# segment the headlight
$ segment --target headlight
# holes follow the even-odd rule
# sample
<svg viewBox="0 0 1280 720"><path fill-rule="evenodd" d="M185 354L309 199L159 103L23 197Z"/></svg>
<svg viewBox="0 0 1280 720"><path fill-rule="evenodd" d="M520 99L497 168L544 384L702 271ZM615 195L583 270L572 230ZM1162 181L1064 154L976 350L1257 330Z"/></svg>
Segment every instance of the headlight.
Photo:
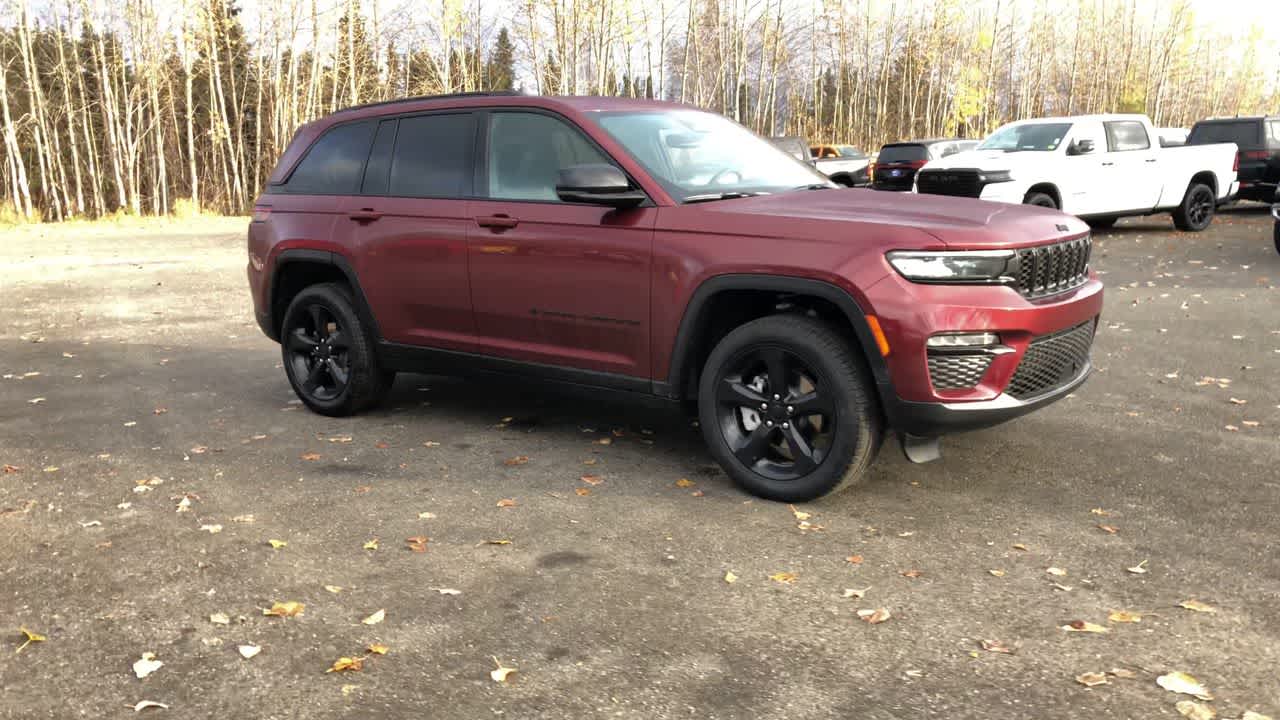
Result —
<svg viewBox="0 0 1280 720"><path fill-rule="evenodd" d="M1001 171L989 171L979 173L979 180L984 184L991 184L1008 182L1012 181L1011 172L1006 169Z"/></svg>
<svg viewBox="0 0 1280 720"><path fill-rule="evenodd" d="M1007 268L1015 253L1008 250L986 251L894 251L887 253L886 257L892 266L907 279L919 282L965 283L1003 283L1013 281Z"/></svg>

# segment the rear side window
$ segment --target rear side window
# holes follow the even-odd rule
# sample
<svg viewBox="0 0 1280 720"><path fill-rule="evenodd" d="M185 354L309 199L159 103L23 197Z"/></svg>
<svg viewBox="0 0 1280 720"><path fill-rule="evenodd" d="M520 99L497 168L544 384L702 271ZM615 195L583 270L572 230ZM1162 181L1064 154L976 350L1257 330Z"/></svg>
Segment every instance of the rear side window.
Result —
<svg viewBox="0 0 1280 720"><path fill-rule="evenodd" d="M474 176L473 163L475 132L475 115L468 113L457 113L404 117L399 120L391 168L389 194L401 197L425 197L454 198L470 196Z"/></svg>
<svg viewBox="0 0 1280 720"><path fill-rule="evenodd" d="M373 146L366 166L361 192L365 195L385 195L387 191L393 144L395 139L397 121L392 119L380 122L373 142Z"/></svg>
<svg viewBox="0 0 1280 720"><path fill-rule="evenodd" d="M1261 144L1259 135L1260 123L1255 120L1245 120L1241 121L1220 121L1199 123L1192 128L1187 144L1198 145L1220 143L1234 143L1243 148L1258 148Z"/></svg>
<svg viewBox="0 0 1280 720"><path fill-rule="evenodd" d="M336 126L324 133L313 145L292 172L284 187L290 193L338 195L354 194L358 192L375 127L374 121L366 121Z"/></svg>
<svg viewBox="0 0 1280 720"><path fill-rule="evenodd" d="M1150 140L1143 124L1135 121L1116 121L1104 123L1110 152L1121 152L1150 149Z"/></svg>
<svg viewBox="0 0 1280 720"><path fill-rule="evenodd" d="M891 145L882 148L877 158L877 164L905 163L922 161L926 161L930 158L927 148L922 145Z"/></svg>

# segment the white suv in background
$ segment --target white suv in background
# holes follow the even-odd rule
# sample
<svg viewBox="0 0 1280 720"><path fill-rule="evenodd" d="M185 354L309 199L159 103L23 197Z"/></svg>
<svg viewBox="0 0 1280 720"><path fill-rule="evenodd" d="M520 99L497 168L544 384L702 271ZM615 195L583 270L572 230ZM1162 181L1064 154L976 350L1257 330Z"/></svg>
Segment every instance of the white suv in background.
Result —
<svg viewBox="0 0 1280 720"><path fill-rule="evenodd" d="M1236 173L1237 148L1231 143L1180 147L1162 147L1152 122L1144 115L1096 115L1019 121L1002 126L975 149L928 163L916 176L916 192L970 197L993 201L1053 207L1084 218L1096 227L1110 227L1119 217L1170 212L1179 230L1201 231L1210 225L1217 206L1233 197L1238 188Z"/></svg>

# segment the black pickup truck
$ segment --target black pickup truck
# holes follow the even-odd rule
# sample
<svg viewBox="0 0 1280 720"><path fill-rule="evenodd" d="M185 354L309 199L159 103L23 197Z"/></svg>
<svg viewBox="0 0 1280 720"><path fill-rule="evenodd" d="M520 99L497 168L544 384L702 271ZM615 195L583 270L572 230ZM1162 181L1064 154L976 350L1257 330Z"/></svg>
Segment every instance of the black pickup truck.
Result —
<svg viewBox="0 0 1280 720"><path fill-rule="evenodd" d="M1280 116L1258 116L1251 117L1217 118L1200 121L1194 125L1188 137L1187 145L1198 145L1230 142L1238 145L1238 161L1239 199L1261 202L1271 202L1280 184Z"/></svg>

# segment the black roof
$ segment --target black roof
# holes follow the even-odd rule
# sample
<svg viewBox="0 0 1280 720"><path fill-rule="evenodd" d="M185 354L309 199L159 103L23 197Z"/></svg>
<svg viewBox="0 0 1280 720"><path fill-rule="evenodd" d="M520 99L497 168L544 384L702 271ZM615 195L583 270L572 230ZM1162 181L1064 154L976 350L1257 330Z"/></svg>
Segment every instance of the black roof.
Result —
<svg viewBox="0 0 1280 720"><path fill-rule="evenodd" d="M935 144L951 142L978 142L978 139L958 138L932 138L919 140L901 141L884 144L882 147L902 146L911 145L922 145L926 146Z"/></svg>

